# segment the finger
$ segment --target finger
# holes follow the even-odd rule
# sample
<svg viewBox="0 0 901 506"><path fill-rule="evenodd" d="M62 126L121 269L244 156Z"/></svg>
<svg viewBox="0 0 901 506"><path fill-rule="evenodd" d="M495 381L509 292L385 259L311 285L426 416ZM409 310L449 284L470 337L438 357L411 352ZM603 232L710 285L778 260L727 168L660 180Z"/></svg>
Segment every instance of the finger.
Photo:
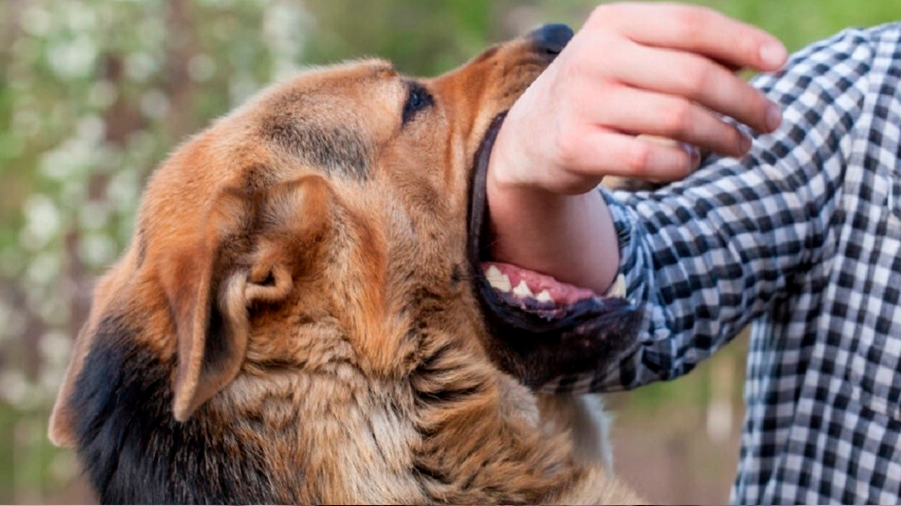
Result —
<svg viewBox="0 0 901 506"><path fill-rule="evenodd" d="M608 56L608 71L612 73L612 77L634 87L687 98L723 115L729 116L761 132L771 132L779 126L781 119L781 111L778 105L767 99L765 95L720 65L705 58L690 53L659 48L651 48L628 42L619 55ZM643 65L635 65L633 61L641 61Z"/></svg>
<svg viewBox="0 0 901 506"><path fill-rule="evenodd" d="M787 52L783 44L763 30L730 18L711 9L687 5L655 3L651 4L631 3L627 4L611 4L597 8L586 24L586 29L592 26L603 27L615 27L621 34L641 44L682 50L702 54L730 66L741 68L748 67L764 71L778 70L787 58Z"/></svg>
<svg viewBox="0 0 901 506"><path fill-rule="evenodd" d="M580 178L601 177L606 175L657 181L671 181L681 179L690 174L700 161L697 153L676 145L657 142L607 130L602 128L596 128L584 135L579 136L579 142L575 149L574 157L588 162L577 167L568 168Z"/></svg>
<svg viewBox="0 0 901 506"><path fill-rule="evenodd" d="M631 134L648 134L680 141L727 156L743 156L750 148L751 140L733 125L725 122L705 108L687 99L624 86L612 88L602 96L598 97L596 111L590 113L594 121L604 127Z"/></svg>
<svg viewBox="0 0 901 506"><path fill-rule="evenodd" d="M693 171L699 167L701 161L709 152L705 150L703 151L699 148L690 144L676 141L668 138L655 136L647 134L636 135L636 139L681 149L688 153L691 157L691 170ZM650 178L647 180L654 183L666 183L672 180L662 180Z"/></svg>

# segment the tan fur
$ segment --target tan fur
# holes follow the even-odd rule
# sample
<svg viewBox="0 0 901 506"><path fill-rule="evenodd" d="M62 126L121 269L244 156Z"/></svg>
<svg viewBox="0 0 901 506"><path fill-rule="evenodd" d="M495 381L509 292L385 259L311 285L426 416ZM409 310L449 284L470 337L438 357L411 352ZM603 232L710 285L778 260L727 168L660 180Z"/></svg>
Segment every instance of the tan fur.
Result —
<svg viewBox="0 0 901 506"><path fill-rule="evenodd" d="M58 444L75 445L74 425L81 412L70 400L101 321L114 315L141 330L133 339L163 361L172 360L173 417L181 421L200 416L234 422L234 438L262 447L272 481L300 502L635 503L640 499L606 474L600 462L575 450L563 400L547 401L556 414L543 419L536 395L488 361L484 326L470 282L465 254L468 184L474 154L493 117L506 110L546 65L524 38L493 49L454 72L423 82L435 101L404 126L401 119L407 92L403 79L384 61L363 61L309 72L270 89L181 146L155 173L146 188L132 243L122 259L98 284L91 316L80 337L51 419L50 438ZM214 328L213 314L220 315L224 330ZM210 358L209 339L222 349Z"/></svg>

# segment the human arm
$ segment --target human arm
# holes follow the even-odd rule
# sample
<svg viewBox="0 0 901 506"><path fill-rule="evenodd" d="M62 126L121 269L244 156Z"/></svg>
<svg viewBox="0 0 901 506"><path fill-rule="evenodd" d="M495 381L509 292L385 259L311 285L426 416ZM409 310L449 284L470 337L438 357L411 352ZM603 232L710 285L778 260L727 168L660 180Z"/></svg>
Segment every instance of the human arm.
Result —
<svg viewBox="0 0 901 506"><path fill-rule="evenodd" d="M529 88L510 111L500 131L490 161L487 185L490 218L495 232L492 256L603 293L611 282L618 266L617 240L605 203L593 189L605 175L673 180L686 176L697 162L697 151L635 138L634 134L654 134L727 155L740 156L748 150L751 140L731 124L723 122L716 113L729 115L761 131L769 131L779 124L778 108L733 74L726 66L773 70L783 63L786 51L778 41L763 32L706 9L673 4L607 4L596 9L556 61Z"/></svg>
<svg viewBox="0 0 901 506"><path fill-rule="evenodd" d="M865 67L868 63L866 45L850 33L816 45L795 55L781 74L760 76L754 84L783 107L786 122L775 134L757 136L750 154L741 159L712 157L699 172L658 192L636 194L592 192L610 214L618 269L626 276L627 295L641 306L645 314L640 344L626 355L618 371L601 371L591 378L565 378L558 387L564 390L606 389L633 386L683 375L733 337L746 324L789 295L795 283L810 282L811 269L825 269L830 224L836 217L842 182L856 146L864 141L855 130L866 93ZM555 250L588 256L589 261L600 262L608 259L589 247L560 248L557 242Z"/></svg>

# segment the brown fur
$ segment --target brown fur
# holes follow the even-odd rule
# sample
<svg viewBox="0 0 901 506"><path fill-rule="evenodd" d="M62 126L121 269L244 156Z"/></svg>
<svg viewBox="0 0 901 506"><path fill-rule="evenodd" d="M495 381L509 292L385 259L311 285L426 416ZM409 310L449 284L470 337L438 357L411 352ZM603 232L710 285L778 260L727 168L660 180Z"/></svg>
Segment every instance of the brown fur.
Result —
<svg viewBox="0 0 901 506"><path fill-rule="evenodd" d="M97 349L130 350L122 360L139 377L161 364L174 432L193 430L224 448L212 462L257 462L260 483L230 483L247 479L223 469L221 493L237 501L248 500L237 487L257 485L284 501L339 503L631 503L639 500L605 473L598 463L576 455L568 423L541 416L536 395L489 361L488 338L471 283L466 254L468 185L474 155L491 121L507 108L549 62L524 38L491 49L462 68L435 79L421 81L435 102L402 121L409 85L385 61L371 60L306 72L295 79L273 87L181 146L154 174L145 190L133 242L124 256L97 285L91 317L83 329L51 419L50 438L59 444L77 445L86 461L94 438L115 423L86 413L91 402L114 404L93 391ZM184 501L211 499L181 482L180 456L169 462L172 496L118 476L130 455L120 447L98 451L121 451L117 468L86 462L104 500L178 499ZM131 437L127 422L120 423L120 442Z"/></svg>

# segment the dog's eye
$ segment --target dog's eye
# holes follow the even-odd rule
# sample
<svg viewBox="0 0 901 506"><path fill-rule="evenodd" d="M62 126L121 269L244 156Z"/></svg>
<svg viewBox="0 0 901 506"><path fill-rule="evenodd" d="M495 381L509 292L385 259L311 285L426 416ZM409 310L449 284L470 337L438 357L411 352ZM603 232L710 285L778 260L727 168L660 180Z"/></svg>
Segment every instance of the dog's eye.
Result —
<svg viewBox="0 0 901 506"><path fill-rule="evenodd" d="M415 116L417 112L430 106L433 104L433 98L426 89L417 83L408 83L408 95L404 106L402 120L404 126Z"/></svg>

